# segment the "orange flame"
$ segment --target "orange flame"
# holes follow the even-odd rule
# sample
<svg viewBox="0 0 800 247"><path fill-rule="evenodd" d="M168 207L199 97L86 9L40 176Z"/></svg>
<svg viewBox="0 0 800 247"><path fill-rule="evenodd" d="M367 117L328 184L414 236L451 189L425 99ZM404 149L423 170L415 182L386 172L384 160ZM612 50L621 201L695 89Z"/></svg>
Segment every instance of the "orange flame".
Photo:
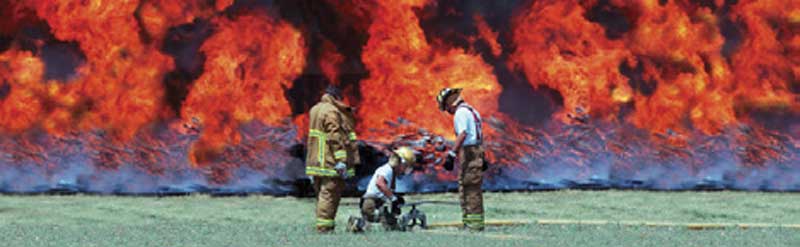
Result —
<svg viewBox="0 0 800 247"><path fill-rule="evenodd" d="M797 112L798 103L788 86L794 69L788 56L778 51L789 47L797 32L786 32L780 37L766 20L777 20L779 30L792 26L792 12L767 1L742 2L734 7L732 16L745 23L748 33L741 47L728 59L721 53L726 41L719 28L719 16L707 8L680 1L671 1L661 4L657 1L628 1L618 0L611 3L624 11L633 28L618 39L611 39L601 35L605 30L602 26L587 19L585 6L573 1L538 1L514 21L514 42L517 46L511 62L521 68L534 87L544 85L558 90L564 97L565 111L571 111L577 107L583 107L596 117L613 120L618 117L621 106L630 103L636 110L626 119L638 127L660 132L670 129L681 131L696 129L708 134L714 134L731 124L747 120L745 115L737 115L736 109L748 105L779 107ZM623 66L641 69L641 81L631 81L619 72ZM650 93L642 87L653 87ZM596 4L588 1L587 6Z"/></svg>
<svg viewBox="0 0 800 247"><path fill-rule="evenodd" d="M516 45L516 52L512 54L511 61L525 72L529 82L535 87L546 86L559 91L564 96L564 106L566 111L572 111L580 107L596 116L611 117L618 109L618 104L632 101L633 94L626 78L619 72L618 67L629 55L622 42L610 40L599 34L603 33L603 27L584 18L585 9L575 1L537 1L526 11L514 20L513 40ZM565 111L555 116L566 121Z"/></svg>
<svg viewBox="0 0 800 247"><path fill-rule="evenodd" d="M35 57L29 52L24 52L11 50L0 55L0 86L7 85L9 92L0 102L0 132L17 132L25 130L36 123L40 119L43 106L42 101L39 95L47 93L47 88L41 82L44 69L44 65L41 60Z"/></svg>
<svg viewBox="0 0 800 247"><path fill-rule="evenodd" d="M800 102L796 92L792 92L791 87L798 87L798 81L800 77L800 2L794 1L754 1L743 2L735 6L732 11L732 19L744 23L744 39L738 51L732 56L731 70L735 78L734 91L737 109L742 108L769 109L800 114Z"/></svg>
<svg viewBox="0 0 800 247"><path fill-rule="evenodd" d="M720 53L724 40L717 27L718 21L708 8L697 8L686 12L673 2L661 6L648 2L640 4L631 4L630 8L642 14L634 25L638 27L626 36L627 45L643 65L645 77L658 81L658 86L652 96L636 94L636 111L631 120L636 126L661 131L669 128L681 130L687 128L681 123L687 118L694 127L707 133L717 133L723 127L735 121L729 89L730 80L729 69Z"/></svg>
<svg viewBox="0 0 800 247"><path fill-rule="evenodd" d="M182 109L183 118L197 117L203 125L203 132L194 150L202 150L213 152L226 144L235 144L239 142L238 126L242 123L254 120L273 125L279 124L290 116L291 110L281 88L290 87L293 79L301 73L305 65L306 50L303 38L300 32L287 23L274 20L261 13L237 16L233 19L221 18L213 20L218 29L200 48L207 56L203 75L194 83ZM203 162L206 158L199 158L205 154L193 152L194 162Z"/></svg>
<svg viewBox="0 0 800 247"><path fill-rule="evenodd" d="M77 70L77 78L65 84L48 81L46 93L37 95L42 102L47 102L47 107L41 108L41 112L33 113L43 115L41 126L53 134L63 133L76 126L81 130L105 129L121 140L129 139L142 127L157 119L162 111L161 101L163 90L160 83L164 73L173 67L172 60L159 52L155 47L141 43L138 34L139 30L134 15L138 3L134 1L114 1L113 3L100 1L31 1L25 3L50 25L56 38L69 41L77 41L86 57L86 63Z"/></svg>
<svg viewBox="0 0 800 247"><path fill-rule="evenodd" d="M489 26L481 15L476 14L472 17L476 23L479 35L490 47L492 54L496 57L500 56L502 52L502 46L498 43L497 39L499 34L491 30Z"/></svg>
<svg viewBox="0 0 800 247"><path fill-rule="evenodd" d="M338 66L344 61L344 57L336 51L336 47L329 40L325 40L322 46L323 51L321 56L319 65L322 72L333 84L338 84L337 78L339 74Z"/></svg>
<svg viewBox="0 0 800 247"><path fill-rule="evenodd" d="M616 38L603 35L609 28L590 17L592 9L602 1L543 0L524 5L512 21L511 44L500 44L500 33L493 31L482 15L472 15L480 39L486 42L495 58L507 51L510 64L522 71L532 86L553 88L563 96L564 109L553 117L566 121L569 113L580 108L599 119L612 122L621 121L656 133L674 129L679 137L693 130L715 135L735 123L754 123L749 114L755 110L800 115L797 80L800 76L800 3L776 1L740 1L734 5L720 0L700 4L690 1L612 0L607 7L618 8L631 27ZM288 125L291 111L283 91L306 67L305 39L297 28L259 12L227 13L232 0L140 1L67 0L63 1L11 1L14 8L1 9L0 30L5 36L17 33L20 19L38 17L48 24L57 40L77 42L86 59L69 81L48 81L43 77L47 65L38 52L23 51L18 43L0 55L0 114L0 132L5 134L40 128L57 135L69 131L106 130L123 142L151 123L174 117L164 106L164 75L174 67L172 59L158 50L170 28L200 19L212 19L214 30L201 49L206 58L203 74L192 85L180 113L185 122L196 119L202 134L191 156L196 163L208 160L223 146L240 142L239 126L254 119L270 125ZM380 1L358 0L350 1L327 1L343 16L336 16L348 30L369 32L369 38L360 55L369 75L354 88L345 86L348 101L358 103L361 137L382 142L396 134L426 128L435 134L451 136L451 116L438 111L434 99L441 87L463 87L465 99L477 107L486 118L494 117L508 123L506 133L517 138L524 134L523 127L498 113L498 98L502 89L492 67L470 49L453 48L435 37L425 37L417 12L434 1L424 0ZM323 36L319 68L335 84L344 55ZM722 27L731 21L742 37L727 36ZM292 121L305 130L308 119L303 114ZM35 48L42 48L44 42L34 41Z"/></svg>
<svg viewBox="0 0 800 247"><path fill-rule="evenodd" d="M372 10L372 24L369 28L370 37L362 55L363 60L370 73L370 77L361 82L360 86L363 97L359 114L362 121L360 129L367 131L367 136L378 139L390 138L390 136L378 133L377 129L385 129L387 121L395 121L399 116L406 119L437 134L443 135L452 133L451 119L439 111L434 98L442 87L464 87L464 97L487 117L498 109L497 101L501 88L490 66L483 62L478 55L470 54L460 49L443 47L434 47L428 43L413 9L423 7L428 1L381 1Z"/></svg>
<svg viewBox="0 0 800 247"><path fill-rule="evenodd" d="M178 25L192 22L197 18L207 18L213 16L216 12L225 8L233 2L231 1L216 1L216 6L211 6L212 2L203 0L176 1L164 0L146 0L141 3L138 13L142 22L143 28L159 42L163 39L169 28Z"/></svg>
<svg viewBox="0 0 800 247"><path fill-rule="evenodd" d="M40 126L52 134L62 134L71 130L107 130L119 141L129 140L143 127L163 117L171 117L163 105L164 92L162 82L165 73L174 67L172 59L157 50L169 27L193 21L196 18L207 18L230 5L232 1L217 1L215 6L209 6L206 1L187 2L180 4L169 1L95 1L65 1L27 2L18 4L32 10L48 23L57 39L77 42L87 61L76 70L76 78L66 82L44 82L42 76L44 66L41 60L29 52L20 52L15 48L0 55L0 60L10 66L3 66L3 81L9 84L10 92L0 109L4 112L2 132L17 132ZM287 24L270 19L263 13L253 13L240 16L233 20L222 18L213 19L219 30L207 40L201 49L208 57L204 73L191 90L180 113L187 119L196 118L203 126L203 133L197 146L203 149L215 150L225 144L238 142L237 128L240 123L255 120L274 125L291 115L282 90L302 71L305 63L305 46L300 32ZM144 42L140 35L143 27L156 41Z"/></svg>

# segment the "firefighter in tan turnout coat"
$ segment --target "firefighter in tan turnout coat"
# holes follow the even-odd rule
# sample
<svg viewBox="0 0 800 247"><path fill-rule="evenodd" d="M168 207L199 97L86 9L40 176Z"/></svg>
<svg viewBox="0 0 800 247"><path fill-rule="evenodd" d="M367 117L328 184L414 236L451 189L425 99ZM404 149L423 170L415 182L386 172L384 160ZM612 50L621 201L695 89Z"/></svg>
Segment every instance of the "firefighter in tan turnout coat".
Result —
<svg viewBox="0 0 800 247"><path fill-rule="evenodd" d="M354 168L357 162L357 155L356 135L354 130L355 122L351 108L341 101L341 93L336 87L328 87L318 104L312 107L309 113L309 130L307 143L306 174L311 177L317 197L316 216L316 228L318 232L329 232L335 229L335 219L342 191L345 185L344 180L355 175Z"/></svg>

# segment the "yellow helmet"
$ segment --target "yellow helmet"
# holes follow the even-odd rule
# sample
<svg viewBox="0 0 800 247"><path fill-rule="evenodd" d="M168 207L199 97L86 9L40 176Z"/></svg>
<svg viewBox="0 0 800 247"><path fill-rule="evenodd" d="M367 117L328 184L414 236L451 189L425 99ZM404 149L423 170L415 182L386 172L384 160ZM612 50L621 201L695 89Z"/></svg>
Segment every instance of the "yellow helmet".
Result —
<svg viewBox="0 0 800 247"><path fill-rule="evenodd" d="M393 151L393 153L399 157L402 163L409 165L416 163L416 156L414 152L414 150L409 147L405 146L401 146Z"/></svg>
<svg viewBox="0 0 800 247"><path fill-rule="evenodd" d="M458 95L463 90L460 88L443 88L439 93L436 98L440 111L444 111L446 109L447 103L447 99L452 95Z"/></svg>

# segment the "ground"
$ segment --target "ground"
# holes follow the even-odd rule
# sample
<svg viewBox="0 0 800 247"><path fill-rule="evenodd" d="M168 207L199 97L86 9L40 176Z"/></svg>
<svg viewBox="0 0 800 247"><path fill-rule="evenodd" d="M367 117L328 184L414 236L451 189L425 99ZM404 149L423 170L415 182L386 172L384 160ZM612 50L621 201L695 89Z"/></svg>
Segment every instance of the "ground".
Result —
<svg viewBox="0 0 800 247"><path fill-rule="evenodd" d="M213 198L203 195L179 197L49 196L0 196L0 245L5 246L317 246L621 246L800 246L800 228L792 225L800 223L800 194L743 192L653 192L631 191L555 191L528 193L489 193L485 195L488 220L527 223L519 226L489 227L484 233L468 233L455 228L441 228L410 232L385 232L377 228L365 234L348 234L343 230L348 215L356 214L356 198L345 199L336 222L340 226L334 235L321 235L313 233L313 199L263 196ZM460 215L458 206L445 204L422 205L432 223L457 222ZM686 227L687 223L764 223L765 227L692 230ZM429 200L456 201L455 193L408 196L406 201ZM553 220L607 221L609 224L541 224ZM624 222L653 222L672 226L629 226Z"/></svg>

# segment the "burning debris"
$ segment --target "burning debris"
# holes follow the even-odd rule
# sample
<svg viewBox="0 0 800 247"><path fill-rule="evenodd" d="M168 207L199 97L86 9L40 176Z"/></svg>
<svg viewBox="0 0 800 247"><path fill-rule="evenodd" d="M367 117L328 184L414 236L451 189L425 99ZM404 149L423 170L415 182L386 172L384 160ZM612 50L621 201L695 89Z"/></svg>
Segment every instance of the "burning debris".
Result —
<svg viewBox="0 0 800 247"><path fill-rule="evenodd" d="M304 178L302 161L289 152L293 145L297 145L295 130L290 128L273 128L254 122L244 125L240 130L244 137L240 145L230 147L214 158L215 166L211 168L193 167L187 156L192 143L197 139L197 134L192 132L187 133L163 126L154 127L154 132L140 134L132 141L119 146L109 142L103 133L79 134L60 137L33 133L15 138L0 139L0 146L4 152L1 160L0 193L89 193L135 195L177 195L193 193L209 193L213 195L224 195L234 193L264 193L276 195L296 194L306 187L296 183ZM47 167L40 164L52 164Z"/></svg>
<svg viewBox="0 0 800 247"><path fill-rule="evenodd" d="M193 193L232 196L251 194L301 195L310 190L304 172L304 141L307 135L307 111L327 83L341 85L347 102L356 107L362 165L356 173L363 177L386 160L385 150L402 145L414 147L419 157L415 173L398 180L398 192L455 191L457 174L442 167L453 138L448 117L433 110L436 91L443 87L462 87L486 120L487 157L491 163L484 181L485 190L619 189L800 191L800 59L800 18L797 4L778 1L525 1L423 0L401 1L153 1L36 1L0 0L0 133L0 193L92 193L166 196ZM351 192L359 189L366 181L362 178L349 184Z"/></svg>
<svg viewBox="0 0 800 247"><path fill-rule="evenodd" d="M487 121L500 137L489 140L488 149L491 165L483 188L492 191L525 190L544 190L568 188L587 189L713 190L732 189L740 190L797 191L800 187L798 178L777 174L796 174L800 169L797 165L800 160L798 147L787 138L765 130L756 130L744 125L715 136L694 135L693 139L673 133L651 135L644 131L630 133L634 127L599 124L588 124L589 116L572 116L581 120L570 124L561 125L548 132L532 129L522 129L526 135L504 133L505 123L497 118ZM421 129L416 134L398 136L389 146L413 146L419 153L420 161L415 173L398 181L398 191L413 192L452 191L457 188L455 172L445 170L441 165L450 144L444 138ZM760 143L775 143L768 147ZM768 160L756 157L773 157Z"/></svg>

